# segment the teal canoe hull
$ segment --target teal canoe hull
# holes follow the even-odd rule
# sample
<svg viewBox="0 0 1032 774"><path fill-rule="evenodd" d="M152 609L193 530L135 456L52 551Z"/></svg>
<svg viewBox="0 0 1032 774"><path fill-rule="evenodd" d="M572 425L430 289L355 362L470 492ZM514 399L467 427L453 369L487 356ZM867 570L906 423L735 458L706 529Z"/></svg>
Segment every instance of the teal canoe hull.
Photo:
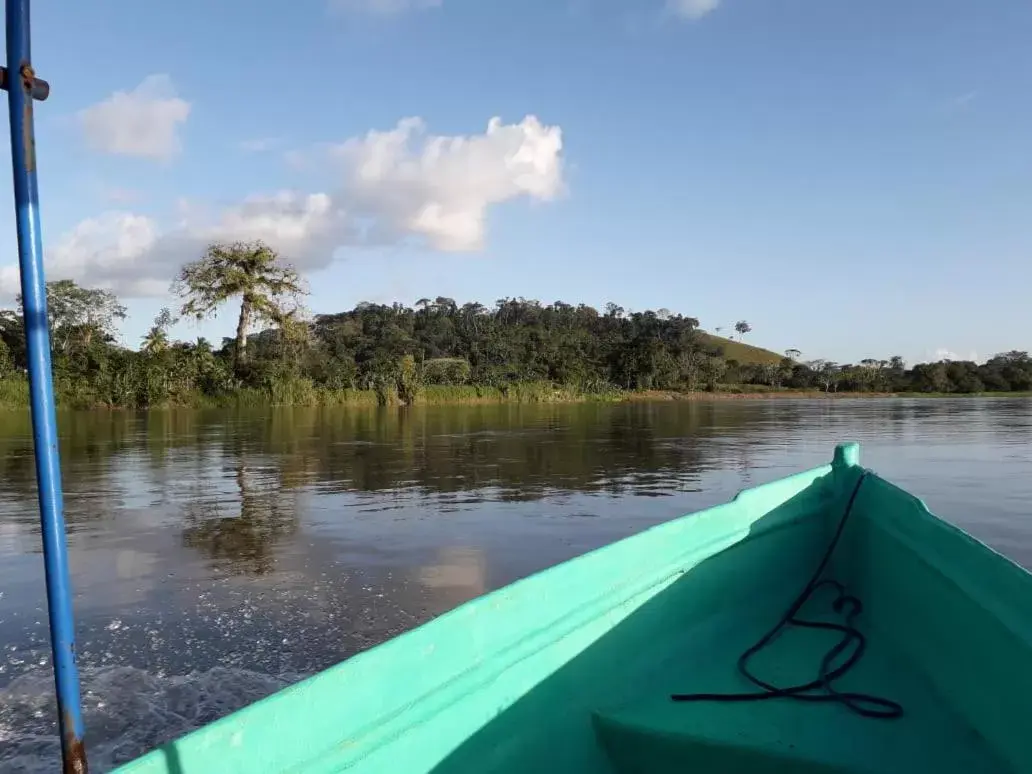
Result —
<svg viewBox="0 0 1032 774"><path fill-rule="evenodd" d="M496 591L122 766L121 774L175 774L279 772L385 774L515 774L519 772L670 774L677 772L1032 772L1032 737L1026 729L1032 704L1032 575L930 513L921 501L872 473L866 474L826 571L864 603L855 625L866 635L868 650L836 688L891 698L905 708L901 719L864 718L839 703L778 699L746 702L672 702L671 693L722 693L755 690L736 670L736 658L779 619L806 584L828 548L861 473L858 446L839 446L833 463L740 493L732 502L666 523ZM791 627L754 661L754 671L779 686L812 680L837 635L826 630ZM807 617L836 622L842 617L817 593L804 609Z"/></svg>

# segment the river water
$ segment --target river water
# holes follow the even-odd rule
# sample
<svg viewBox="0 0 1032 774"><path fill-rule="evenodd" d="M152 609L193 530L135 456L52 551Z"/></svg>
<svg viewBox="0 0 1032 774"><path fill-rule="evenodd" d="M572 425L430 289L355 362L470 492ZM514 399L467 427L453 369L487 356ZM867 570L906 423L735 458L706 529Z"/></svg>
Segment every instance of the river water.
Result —
<svg viewBox="0 0 1032 774"><path fill-rule="evenodd" d="M508 582L653 525L733 497L735 491L828 461L837 440L860 440L865 464L924 498L932 509L1026 567L1032 568L1032 401L1019 399L899 400L894 399L683 402L598 405L448 407L418 410L272 409L250 412L69 413L60 417L68 528L91 768L101 771ZM58 759L33 465L27 416L8 414L0 423L0 772L53 770Z"/></svg>

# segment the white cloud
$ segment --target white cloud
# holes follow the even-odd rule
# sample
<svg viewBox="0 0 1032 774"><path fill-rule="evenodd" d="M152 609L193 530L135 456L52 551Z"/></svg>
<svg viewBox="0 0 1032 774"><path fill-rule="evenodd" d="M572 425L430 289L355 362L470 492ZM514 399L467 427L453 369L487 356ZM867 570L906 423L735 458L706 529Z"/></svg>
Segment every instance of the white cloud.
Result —
<svg viewBox="0 0 1032 774"><path fill-rule="evenodd" d="M300 268L325 266L329 262L333 249L347 238L345 214L336 209L330 195L323 193L305 195L290 191L283 191L270 196L253 196L224 211L215 223L208 225L188 225L186 231L202 243L213 241L248 241L260 239L273 246Z"/></svg>
<svg viewBox="0 0 1032 774"><path fill-rule="evenodd" d="M667 7L669 11L682 18L690 20L698 20L712 12L718 8L723 0L667 0Z"/></svg>
<svg viewBox="0 0 1032 774"><path fill-rule="evenodd" d="M454 251L480 249L484 239L487 207L522 196L547 201L562 193L562 137L560 128L544 126L532 115L517 124L504 125L499 118L490 119L485 134L469 136L429 136L421 119L403 118L392 131L370 131L364 138L349 140L329 151L342 164L344 177L342 199L348 210L374 220L377 232L393 239L409 235L423 237L435 249Z"/></svg>
<svg viewBox="0 0 1032 774"><path fill-rule="evenodd" d="M488 208L521 197L548 202L563 191L561 130L529 117L508 126L493 118L484 133L468 136L437 136L428 134L421 119L403 119L393 130L373 132L323 150L323 161L331 160L339 177L335 192L307 194L293 191L250 197L215 214L191 201L179 202L177 224L163 232L151 217L115 210L84 220L46 251L48 279L71 278L88 285L107 288L127 297L165 295L176 271L184 262L198 257L208 242L263 239L299 268L311 270L328 266L339 247L402 242L413 238L441 251L475 250L484 243ZM17 292L17 266L0 268L0 291Z"/></svg>
<svg viewBox="0 0 1032 774"><path fill-rule="evenodd" d="M151 218L126 212L110 211L96 217L83 220L72 230L58 239L45 255L45 265L48 280L71 278L84 281L91 286L117 290L128 295L152 295L167 291L168 281L159 289L155 283L151 269L143 264L151 255L159 240L158 226ZM19 268L15 265L0 268L0 290L9 294L17 292L19 285Z"/></svg>
<svg viewBox="0 0 1032 774"><path fill-rule="evenodd" d="M973 350L965 355L960 354L947 348L938 348L935 352L931 362L939 362L944 360L955 361L968 361L979 362L978 353Z"/></svg>
<svg viewBox="0 0 1032 774"><path fill-rule="evenodd" d="M175 89L169 76L160 74L148 76L131 92L118 91L106 99L79 112L78 118L88 144L94 149L106 153L156 159L168 159L177 153L181 146L178 130L187 119L191 109L190 103L176 96Z"/></svg>
<svg viewBox="0 0 1032 774"><path fill-rule="evenodd" d="M381 16L393 16L409 10L419 10L438 7L442 6L442 0L329 0L330 10L371 14Z"/></svg>
<svg viewBox="0 0 1032 774"><path fill-rule="evenodd" d="M300 268L320 268L330 261L334 247L346 238L340 213L336 212L328 195L282 192L268 197L252 197L226 210L210 222L193 207L184 208L179 226L162 233L154 220L146 216L120 211L110 211L81 222L46 251L45 264L48 280L73 279L89 286L109 289L126 297L167 296L171 281L181 264L200 256L205 245L212 241L264 240ZM11 295L17 292L19 279L18 268L14 265L0 268L0 291Z"/></svg>

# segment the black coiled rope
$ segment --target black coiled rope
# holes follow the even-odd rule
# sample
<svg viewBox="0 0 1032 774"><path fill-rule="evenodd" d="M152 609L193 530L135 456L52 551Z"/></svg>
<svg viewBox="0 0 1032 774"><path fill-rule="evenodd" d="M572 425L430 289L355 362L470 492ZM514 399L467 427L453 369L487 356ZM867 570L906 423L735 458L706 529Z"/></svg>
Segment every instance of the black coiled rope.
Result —
<svg viewBox="0 0 1032 774"><path fill-rule="evenodd" d="M854 625L854 620L863 610L859 599L847 593L843 585L836 581L821 578L838 544L866 474L864 470L857 480L836 531L820 563L804 589L773 628L740 656L737 663L738 669L743 676L762 690L753 692L678 694L671 695L672 700L678 702L702 701L725 702L741 702L783 698L812 702L838 702L857 714L867 718L894 719L901 717L904 711L900 704L887 698L856 692L840 691L835 688L834 681L846 674L858 663L866 648L866 638ZM789 625L840 632L843 638L822 658L817 679L784 688L768 683L749 672L751 658L764 649ZM834 588L837 594L832 606L836 613L845 615L844 624L804 620L796 616L815 591L826 586ZM847 657L839 665L834 664L845 652Z"/></svg>

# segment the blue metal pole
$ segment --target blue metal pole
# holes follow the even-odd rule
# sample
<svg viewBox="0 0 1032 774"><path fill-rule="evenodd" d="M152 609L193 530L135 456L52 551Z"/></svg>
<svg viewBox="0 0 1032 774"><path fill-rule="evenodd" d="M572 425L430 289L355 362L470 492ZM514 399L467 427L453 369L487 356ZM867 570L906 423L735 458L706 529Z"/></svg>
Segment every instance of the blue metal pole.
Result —
<svg viewBox="0 0 1032 774"><path fill-rule="evenodd" d="M6 0L7 69L5 78L8 95L17 231L31 402L31 408L50 627L64 767L64 774L85 774L87 767L83 742L84 726L81 713L72 604L72 591L68 568L57 430L39 213L32 97L39 91L31 63L29 0Z"/></svg>

